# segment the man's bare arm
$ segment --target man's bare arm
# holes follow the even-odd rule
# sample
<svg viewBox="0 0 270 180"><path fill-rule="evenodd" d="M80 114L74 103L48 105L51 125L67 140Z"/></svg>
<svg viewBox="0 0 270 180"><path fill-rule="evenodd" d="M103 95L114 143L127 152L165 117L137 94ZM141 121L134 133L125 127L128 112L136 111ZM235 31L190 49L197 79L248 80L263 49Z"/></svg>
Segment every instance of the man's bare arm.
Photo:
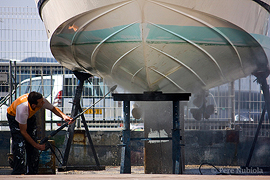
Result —
<svg viewBox="0 0 270 180"><path fill-rule="evenodd" d="M67 122L70 121L69 123L70 125L73 121L72 120L74 119L64 114L59 108L55 107L51 110L55 115L56 115L62 118Z"/></svg>
<svg viewBox="0 0 270 180"><path fill-rule="evenodd" d="M23 135L27 142L28 142L35 148L39 150L45 150L45 144L41 145L35 142L27 132L27 124L20 124L19 122L19 126L21 134Z"/></svg>

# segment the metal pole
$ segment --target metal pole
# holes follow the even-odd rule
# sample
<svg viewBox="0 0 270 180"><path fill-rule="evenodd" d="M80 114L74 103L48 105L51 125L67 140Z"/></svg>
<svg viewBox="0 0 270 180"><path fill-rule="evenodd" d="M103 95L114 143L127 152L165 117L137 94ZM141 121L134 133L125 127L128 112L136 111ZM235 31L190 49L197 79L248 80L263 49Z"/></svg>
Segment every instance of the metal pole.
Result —
<svg viewBox="0 0 270 180"><path fill-rule="evenodd" d="M241 79L239 79L238 93L238 122L240 122L240 115L241 101L240 103L241 99L240 97L241 89Z"/></svg>
<svg viewBox="0 0 270 180"><path fill-rule="evenodd" d="M93 155L97 166L100 166L100 163L96 153L96 150L95 150L93 142L91 137L90 132L88 128L88 126L85 119L84 115L81 116L82 120L82 121L84 125L87 137L88 137L88 139ZM83 112L81 106L79 106L79 111L82 112Z"/></svg>
<svg viewBox="0 0 270 180"><path fill-rule="evenodd" d="M231 82L231 107L232 105L231 112L231 120L230 127L232 124L232 122L234 127L235 117L235 89L234 82L235 81Z"/></svg>
<svg viewBox="0 0 270 180"><path fill-rule="evenodd" d="M14 91L15 91L14 96L16 100L17 98L17 91L16 93L17 87L17 68L16 61L14 61L14 84L15 82Z"/></svg>
<svg viewBox="0 0 270 180"><path fill-rule="evenodd" d="M262 112L260 120L256 131L255 135L250 151L246 164L246 167L249 167L250 162L254 151L255 147L258 137L262 124L262 122L263 122L266 110L265 106Z"/></svg>
<svg viewBox="0 0 270 180"><path fill-rule="evenodd" d="M75 123L73 123L69 126L68 130L65 141L66 141L66 147L63 160L63 164L62 165L64 169L67 164L70 150L71 144L73 140L74 133ZM73 117L77 115L79 110L80 105L80 101L83 87L84 81L79 80L75 95L73 102L73 104L71 113L71 117Z"/></svg>
<svg viewBox="0 0 270 180"><path fill-rule="evenodd" d="M41 65L40 69L41 81L41 85L43 97L45 95L44 84L43 73L43 69Z"/></svg>
<svg viewBox="0 0 270 180"><path fill-rule="evenodd" d="M261 83L260 82L263 93L265 104L266 111L268 114L269 115L270 115L270 98L269 89L269 85L267 83L267 79L265 78L264 77ZM269 116L267 117L269 118Z"/></svg>
<svg viewBox="0 0 270 180"><path fill-rule="evenodd" d="M51 97L51 102L53 102L53 85L54 87L53 78L53 70L51 65L50 70L50 81L51 87L50 85L51 89L50 87L51 93L50 91ZM52 131L53 127L53 114L50 110L50 118L51 116L50 123L50 128Z"/></svg>
<svg viewBox="0 0 270 180"><path fill-rule="evenodd" d="M180 161L181 165L181 172L183 173L185 170L185 145L184 147L185 141L185 133L184 129L185 125L185 117L184 108L185 110L184 106L188 105L187 104L186 102L179 102L180 104L179 103L180 108L179 106L180 112L179 116L180 126L180 146L181 150L180 148L181 157Z"/></svg>
<svg viewBox="0 0 270 180"><path fill-rule="evenodd" d="M12 91L13 87L12 78L12 61L9 61L9 93L10 95L9 100L10 98L9 103L9 107L12 103Z"/></svg>
<svg viewBox="0 0 270 180"><path fill-rule="evenodd" d="M123 145L121 155L121 162L120 173L122 174L127 173L131 173L131 160L130 141L130 101L124 101L124 122L123 139Z"/></svg>
<svg viewBox="0 0 270 180"><path fill-rule="evenodd" d="M19 84L20 84L22 80L21 79L21 75L22 69L21 71L21 66L19 66ZM22 94L21 90L21 86L19 86L19 91L18 95L20 96Z"/></svg>
<svg viewBox="0 0 270 180"><path fill-rule="evenodd" d="M106 97L103 102L103 108L104 106L103 111L103 120L106 120ZM103 91L105 94L106 87L105 89L105 84L103 87ZM95 113L94 111L93 113Z"/></svg>
<svg viewBox="0 0 270 180"><path fill-rule="evenodd" d="M248 167L256 144L259 134L262 125L263 119L264 121L265 112L268 112L266 113L270 114L270 100L269 85L267 83L267 79L262 77L258 77L258 80L261 85L261 90L262 88L265 104L262 114L261 115L261 116L256 132L249 155L248 159L246 163L246 167ZM269 116L268 115L268 120L269 118Z"/></svg>
<svg viewBox="0 0 270 180"><path fill-rule="evenodd" d="M172 151L173 167L173 174L182 174L181 154L180 137L180 128L179 113L180 115L179 108L179 101L173 101L173 122L172 139L172 147L173 153Z"/></svg>

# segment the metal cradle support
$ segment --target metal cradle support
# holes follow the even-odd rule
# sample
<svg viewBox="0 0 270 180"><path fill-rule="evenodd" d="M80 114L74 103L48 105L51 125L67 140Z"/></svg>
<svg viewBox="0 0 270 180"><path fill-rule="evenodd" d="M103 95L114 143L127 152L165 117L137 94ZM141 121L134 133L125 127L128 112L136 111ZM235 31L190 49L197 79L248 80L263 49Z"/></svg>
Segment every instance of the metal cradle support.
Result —
<svg viewBox="0 0 270 180"><path fill-rule="evenodd" d="M248 167L249 167L250 163L255 147L258 137L260 131L265 115L266 111L268 113L268 117L269 119L270 111L270 101L269 84L268 86L266 77L267 79L268 73L267 75L261 76L257 76L258 79L257 80L260 85L261 85L261 89L263 92L264 99L265 103L264 108L261 115L255 135L249 154L246 164L247 165L243 168Z"/></svg>
<svg viewBox="0 0 270 180"><path fill-rule="evenodd" d="M188 101L192 93L168 93L164 94L161 92L145 92L142 94L112 94L114 101L124 101L124 107L123 109L124 113L124 120L123 141L121 155L121 162L120 173L122 174L127 173L131 173L131 163L130 156L131 158L130 141L133 140L165 140L162 138L153 138L149 139L145 138L131 138L130 125L130 101L173 101L173 127L172 138L167 138L168 140L172 140L172 145L173 173L175 174L179 174L183 173L181 165L181 146L180 142L181 138L180 133L179 111L180 107L179 105L179 101Z"/></svg>
<svg viewBox="0 0 270 180"><path fill-rule="evenodd" d="M80 101L84 83L84 81L88 79L92 75L80 72L74 72L75 76L79 79L75 94L75 96L73 102L71 114L71 117L75 117L79 112L82 112L82 109L80 105ZM70 151L71 144L73 140L74 134L75 123L74 123L70 125L69 125L65 140L65 150L62 164L60 164L58 169L61 171L85 169L87 167L67 167L68 159ZM82 114L81 119L82 117L82 122L84 125L85 129L93 155L96 163L96 167L88 167L89 170L89 168L99 170L104 169L104 167L101 167L95 150L91 137L86 121L84 116Z"/></svg>

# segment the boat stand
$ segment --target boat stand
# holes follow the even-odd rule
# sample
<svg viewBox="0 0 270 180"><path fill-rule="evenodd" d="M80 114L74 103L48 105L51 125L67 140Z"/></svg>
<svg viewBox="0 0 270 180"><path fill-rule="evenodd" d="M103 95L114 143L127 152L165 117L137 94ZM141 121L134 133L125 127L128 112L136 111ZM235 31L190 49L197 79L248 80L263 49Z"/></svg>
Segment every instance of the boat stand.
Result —
<svg viewBox="0 0 270 180"><path fill-rule="evenodd" d="M265 103L260 119L258 125L253 141L252 146L251 146L248 158L246 162L246 165L241 167L242 169L251 168L250 166L250 162L254 152L255 147L263 121L264 121L266 111L268 113L268 117L269 119L270 111L270 100L269 85L267 84L267 80L268 74L265 74L261 75L256 75L258 83L261 85L261 89L263 92L264 99ZM258 167L268 174L270 173L270 167Z"/></svg>
<svg viewBox="0 0 270 180"><path fill-rule="evenodd" d="M123 174L125 173L130 174L131 172L131 158L130 141L133 140L172 140L172 148L173 170L173 174L182 174L181 155L181 146L180 142L181 138L180 133L179 108L180 110L179 101L188 101L192 93L170 93L154 92L145 92L142 94L112 94L114 101L123 101L124 105L123 107L124 115L124 119L123 140L121 156L120 173ZM172 138L154 138L149 139L145 138L137 138L131 139L130 122L130 101L173 101L173 121Z"/></svg>
<svg viewBox="0 0 270 180"><path fill-rule="evenodd" d="M88 138L91 149L96 163L96 166L88 166L90 165L84 166L67 166L68 159L70 151L71 144L73 140L74 134L75 122L70 125L69 125L65 140L65 149L63 161L60 165L59 163L58 171L81 170L104 170L106 166L101 166L94 147L89 130L84 116L83 114L81 117L82 122L84 125L85 131ZM75 92L75 96L73 100L72 110L71 113L71 117L75 117L78 113L82 112L82 109L80 105L80 101L84 83L84 81L88 79L91 75L87 73L77 72L73 72L78 79L79 79L77 87Z"/></svg>

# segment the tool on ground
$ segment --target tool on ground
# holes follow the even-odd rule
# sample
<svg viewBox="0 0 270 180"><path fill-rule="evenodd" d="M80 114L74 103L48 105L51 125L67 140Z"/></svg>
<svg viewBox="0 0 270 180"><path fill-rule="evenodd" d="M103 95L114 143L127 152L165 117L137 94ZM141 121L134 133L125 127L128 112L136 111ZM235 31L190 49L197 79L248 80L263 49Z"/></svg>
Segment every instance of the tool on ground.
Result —
<svg viewBox="0 0 270 180"><path fill-rule="evenodd" d="M84 114L84 113L95 105L102 100L109 94L114 91L117 87L117 85L116 85L112 87L111 87L109 91L104 96L94 103L89 107L80 113L75 116L72 121L74 121L79 117ZM42 144L46 143L49 139L50 138L54 136L60 131L64 128L69 125L70 121L63 124L63 125L56 130L52 132L51 133L50 135L44 138L40 141L40 144ZM44 150L47 150L47 146L46 149Z"/></svg>

